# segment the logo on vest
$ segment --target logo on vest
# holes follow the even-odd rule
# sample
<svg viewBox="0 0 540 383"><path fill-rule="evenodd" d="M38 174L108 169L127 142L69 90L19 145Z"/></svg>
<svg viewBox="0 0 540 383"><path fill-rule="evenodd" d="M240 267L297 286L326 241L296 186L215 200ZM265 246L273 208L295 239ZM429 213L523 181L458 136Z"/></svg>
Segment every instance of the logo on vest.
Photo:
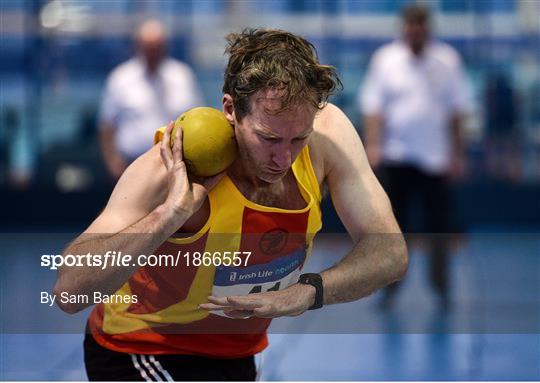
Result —
<svg viewBox="0 0 540 383"><path fill-rule="evenodd" d="M286 230L279 228L270 230L263 234L259 242L259 248L261 252L267 255L274 255L278 253L284 249L287 243L288 235L289 234Z"/></svg>

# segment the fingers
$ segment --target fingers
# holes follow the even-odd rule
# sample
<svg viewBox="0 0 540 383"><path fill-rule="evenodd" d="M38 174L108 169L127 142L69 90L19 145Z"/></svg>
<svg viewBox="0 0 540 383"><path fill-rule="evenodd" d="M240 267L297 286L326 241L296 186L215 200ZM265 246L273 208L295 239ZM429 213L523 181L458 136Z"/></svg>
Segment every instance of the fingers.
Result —
<svg viewBox="0 0 540 383"><path fill-rule="evenodd" d="M168 125L163 136L161 143L160 150L160 154L163 162L166 168L169 169L173 166L173 157L170 148L170 139L172 131L174 124L172 120Z"/></svg>
<svg viewBox="0 0 540 383"><path fill-rule="evenodd" d="M230 309L230 306L226 305L218 305L210 303L202 303L204 304L199 304L198 308L203 309L209 311L214 311Z"/></svg>
<svg viewBox="0 0 540 383"><path fill-rule="evenodd" d="M168 125L166 129L161 142L160 153L163 161L167 169L171 169L174 165L183 162L183 151L182 144L183 132L181 126L178 126L175 130L174 127L174 123L172 120ZM174 136L172 136L172 131L174 130ZM173 142L172 147L171 146L171 141Z"/></svg>
<svg viewBox="0 0 540 383"><path fill-rule="evenodd" d="M212 297L214 296L208 296L208 303L200 304L198 308L210 311L222 311L227 316L233 318L241 318L243 319L251 317L268 318L273 318L281 316L298 316L306 310L299 310L294 307L282 307L276 300L269 296L264 294L251 294L246 296Z"/></svg>
<svg viewBox="0 0 540 383"><path fill-rule="evenodd" d="M231 296L226 298L229 304L236 309L242 309L253 310L261 307L265 305L265 302L258 298L254 298L253 296Z"/></svg>
<svg viewBox="0 0 540 383"><path fill-rule="evenodd" d="M224 310L224 314L231 318L240 319L247 319L253 316L254 314L252 310Z"/></svg>
<svg viewBox="0 0 540 383"><path fill-rule="evenodd" d="M227 297L219 297L209 296L208 299L209 302L215 304L215 305L226 306L230 306L229 302Z"/></svg>
<svg viewBox="0 0 540 383"><path fill-rule="evenodd" d="M217 297L210 296L208 299L209 303L200 304L198 308L204 309L210 311L222 310L227 311L239 310L240 311L253 311L254 309L263 307L266 304L259 298L255 298L248 296L234 296L217 298Z"/></svg>
<svg viewBox="0 0 540 383"><path fill-rule="evenodd" d="M223 311L224 314L232 318L239 318L243 319L248 318L254 316L262 318L271 318L275 317L276 311L274 306L269 304L262 304L258 308L250 309L245 306L250 306L249 304L242 307L238 305L230 303L228 304L222 304L206 303L204 304L200 304L198 308L210 311Z"/></svg>
<svg viewBox="0 0 540 383"><path fill-rule="evenodd" d="M180 125L175 129L174 140L172 150L174 164L182 161L183 159L183 141L182 143L183 137L183 131L181 126Z"/></svg>
<svg viewBox="0 0 540 383"><path fill-rule="evenodd" d="M210 311L222 311L227 316L231 318L242 319L246 319L254 315L253 310L245 309L241 309L238 307L236 307L230 303L228 303L227 297L223 298L218 298L210 297L214 303L208 303L200 304L198 308Z"/></svg>
<svg viewBox="0 0 540 383"><path fill-rule="evenodd" d="M285 316L298 316L305 312L307 309L303 299L299 299L298 290L293 287L297 285L293 285L283 290L260 293L255 293L242 296L232 296L222 297L208 296L208 303L200 304L198 308L210 311L222 311L226 316L243 318L247 315L262 318L273 318Z"/></svg>

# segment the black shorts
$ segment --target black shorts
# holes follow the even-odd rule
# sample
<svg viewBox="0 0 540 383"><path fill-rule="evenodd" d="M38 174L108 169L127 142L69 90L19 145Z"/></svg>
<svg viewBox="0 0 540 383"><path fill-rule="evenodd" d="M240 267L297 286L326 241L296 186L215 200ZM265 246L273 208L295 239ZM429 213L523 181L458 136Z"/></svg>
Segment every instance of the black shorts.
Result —
<svg viewBox="0 0 540 383"><path fill-rule="evenodd" d="M191 355L147 355L123 353L112 351L103 347L96 342L92 335L87 333L84 342L84 357L87 376L90 381L232 381L254 381L256 377L256 370L255 361L253 356L243 358L227 359L216 359Z"/></svg>

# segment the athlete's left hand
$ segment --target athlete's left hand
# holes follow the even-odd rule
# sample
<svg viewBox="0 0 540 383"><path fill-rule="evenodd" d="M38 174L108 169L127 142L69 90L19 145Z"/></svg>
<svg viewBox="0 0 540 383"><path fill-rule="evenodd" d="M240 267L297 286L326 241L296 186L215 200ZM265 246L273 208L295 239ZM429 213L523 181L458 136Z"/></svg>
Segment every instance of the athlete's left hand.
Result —
<svg viewBox="0 0 540 383"><path fill-rule="evenodd" d="M315 289L313 286L296 283L283 290L258 293L253 293L246 296L208 297L208 303L200 304L199 307L205 310L212 311L223 310L224 314L232 318L241 318L243 319L251 317L274 318L284 316L297 316L305 312L314 303L315 297Z"/></svg>

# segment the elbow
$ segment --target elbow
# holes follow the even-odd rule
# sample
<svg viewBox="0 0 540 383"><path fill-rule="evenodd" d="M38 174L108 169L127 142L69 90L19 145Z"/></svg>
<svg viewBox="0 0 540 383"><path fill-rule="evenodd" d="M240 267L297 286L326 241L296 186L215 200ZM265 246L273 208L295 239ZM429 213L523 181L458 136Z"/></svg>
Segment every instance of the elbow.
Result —
<svg viewBox="0 0 540 383"><path fill-rule="evenodd" d="M396 281L402 280L406 275L407 274L409 262L407 250L401 255L400 255L398 260L396 262L396 267L395 265L396 273Z"/></svg>
<svg viewBox="0 0 540 383"><path fill-rule="evenodd" d="M405 242L402 238L396 245L393 252L391 264L392 264L392 270L391 274L392 276L390 283L395 282L403 279L407 273L409 264L409 259L407 247Z"/></svg>
<svg viewBox="0 0 540 383"><path fill-rule="evenodd" d="M58 302L57 305L62 311L68 314L72 315L82 311L83 308L82 307L78 307L78 305L69 303L64 303Z"/></svg>

